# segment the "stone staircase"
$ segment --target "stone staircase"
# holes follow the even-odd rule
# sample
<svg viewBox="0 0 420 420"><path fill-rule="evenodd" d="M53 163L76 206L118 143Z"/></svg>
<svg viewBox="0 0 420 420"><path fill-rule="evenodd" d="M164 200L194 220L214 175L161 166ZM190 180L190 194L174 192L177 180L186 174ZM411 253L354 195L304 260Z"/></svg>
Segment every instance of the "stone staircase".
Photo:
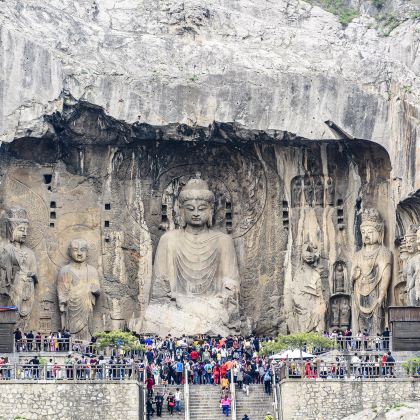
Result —
<svg viewBox="0 0 420 420"><path fill-rule="evenodd" d="M237 420L241 420L246 413L250 420L262 420L268 411L274 417L273 397L268 395L264 391L264 385L260 384L258 385L250 385L249 396L241 390L237 389L236 393L237 409Z"/></svg>
<svg viewBox="0 0 420 420"><path fill-rule="evenodd" d="M169 385L165 387L160 385L154 386L154 390L153 399L158 391L164 393L164 401L162 413L162 417L157 417L156 412L152 418L163 419L171 419L178 418L183 419L185 414L184 407L185 402L184 395L184 385ZM166 399L170 392L175 393L177 387L179 387L182 395L181 400L181 415L177 415L174 408L174 414L175 415L171 416L167 408L167 403ZM156 410L155 404L153 404L153 408Z"/></svg>
<svg viewBox="0 0 420 420"><path fill-rule="evenodd" d="M217 420L226 419L226 416L222 416L222 411L220 407L221 389L219 385L191 385L189 389L190 391L190 416L191 420ZM229 418L231 418L231 413L229 413Z"/></svg>

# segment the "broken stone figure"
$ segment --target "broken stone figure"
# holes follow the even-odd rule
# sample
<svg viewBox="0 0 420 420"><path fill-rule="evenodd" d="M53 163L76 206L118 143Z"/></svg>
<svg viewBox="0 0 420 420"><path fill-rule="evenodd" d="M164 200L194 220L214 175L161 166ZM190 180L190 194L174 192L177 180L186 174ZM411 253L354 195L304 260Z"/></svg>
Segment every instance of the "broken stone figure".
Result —
<svg viewBox="0 0 420 420"><path fill-rule="evenodd" d="M317 246L308 240L303 244L302 251L302 261L300 266L297 270L293 280L292 297L292 313L289 325L290 332L307 332L316 331L321 332L325 330L325 325L326 305L322 291L321 276L317 269L318 261L319 263L320 254Z"/></svg>
<svg viewBox="0 0 420 420"><path fill-rule="evenodd" d="M27 317L31 314L35 297L35 285L37 282L37 265L35 255L31 249L24 245L28 234L29 220L28 222L26 210L19 207L14 207L7 211L7 217L6 221L8 242L0 251L0 275L1 293L9 297L11 304L17 307L21 317Z"/></svg>
<svg viewBox="0 0 420 420"><path fill-rule="evenodd" d="M66 328L71 333L82 339L90 339L93 332L92 318L97 296L100 294L100 287L98 271L86 262L88 251L88 245L86 241L82 239L76 239L71 241L68 251L71 259L70 263L60 269L57 281L57 289L62 328Z"/></svg>
<svg viewBox="0 0 420 420"><path fill-rule="evenodd" d="M417 226L411 226L409 231L405 237L405 247L408 254L403 274L406 280L407 302L408 306L420 306L420 230Z"/></svg>
<svg viewBox="0 0 420 420"><path fill-rule="evenodd" d="M150 301L146 314L144 330L157 333L190 334L203 333L228 334L239 330L239 276L237 260L233 240L229 235L212 229L213 210L215 197L205 181L197 177L188 181L178 196L182 228L166 232L159 241L155 257L153 280Z"/></svg>
<svg viewBox="0 0 420 420"><path fill-rule="evenodd" d="M360 227L363 245L361 250L355 253L353 261L353 271L352 275L353 291L353 332L362 331L366 328L370 335L375 335L382 332L384 328L385 309L387 294L387 290L391 280L392 272L392 253L383 245L384 223L377 209L373 208L368 208L363 211L362 216L362 221Z"/></svg>

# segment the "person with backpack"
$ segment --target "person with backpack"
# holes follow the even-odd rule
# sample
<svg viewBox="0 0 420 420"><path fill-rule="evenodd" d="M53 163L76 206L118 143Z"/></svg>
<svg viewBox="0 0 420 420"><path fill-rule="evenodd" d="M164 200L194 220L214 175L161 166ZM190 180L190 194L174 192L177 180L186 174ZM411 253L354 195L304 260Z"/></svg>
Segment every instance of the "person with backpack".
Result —
<svg viewBox="0 0 420 420"><path fill-rule="evenodd" d="M167 398L167 402L168 406L167 407L169 412L171 416L173 416L175 405L175 398L172 392L170 392Z"/></svg>
<svg viewBox="0 0 420 420"><path fill-rule="evenodd" d="M267 370L265 373L263 378L264 380L265 393L269 395L271 395L271 382L272 380L271 375L268 369Z"/></svg>
<svg viewBox="0 0 420 420"><path fill-rule="evenodd" d="M264 420L274 420L274 419L270 412L267 412L266 417L265 415Z"/></svg>

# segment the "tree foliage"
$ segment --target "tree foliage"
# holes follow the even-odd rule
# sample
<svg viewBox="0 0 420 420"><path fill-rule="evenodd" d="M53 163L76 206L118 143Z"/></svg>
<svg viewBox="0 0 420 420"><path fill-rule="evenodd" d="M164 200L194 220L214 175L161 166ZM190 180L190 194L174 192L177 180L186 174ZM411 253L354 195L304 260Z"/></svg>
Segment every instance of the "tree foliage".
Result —
<svg viewBox="0 0 420 420"><path fill-rule="evenodd" d="M275 353L280 351L300 349L301 351L306 346L310 346L325 349L330 349L335 348L336 345L335 340L325 337L318 333L312 332L308 333L302 332L286 335L279 335L275 341L263 343L261 353L266 355Z"/></svg>
<svg viewBox="0 0 420 420"><path fill-rule="evenodd" d="M139 343L139 340L130 332L126 332L119 330L113 330L109 332L101 332L96 334L96 346L102 349L109 347L120 348L125 351L136 350L144 351L145 347Z"/></svg>
<svg viewBox="0 0 420 420"><path fill-rule="evenodd" d="M414 376L420 376L420 357L412 357L403 362L402 365L405 370L409 375Z"/></svg>

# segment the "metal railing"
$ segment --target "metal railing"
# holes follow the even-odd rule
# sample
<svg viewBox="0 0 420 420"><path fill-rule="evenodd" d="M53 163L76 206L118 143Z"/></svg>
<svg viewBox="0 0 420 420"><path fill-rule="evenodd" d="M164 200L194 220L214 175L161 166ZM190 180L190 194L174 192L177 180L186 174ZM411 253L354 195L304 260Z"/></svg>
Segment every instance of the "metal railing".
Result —
<svg viewBox="0 0 420 420"><path fill-rule="evenodd" d="M270 368L272 375L272 381L273 397L274 405L275 419L278 420L279 420L279 401L277 391L278 393L276 377L276 373L273 364Z"/></svg>
<svg viewBox="0 0 420 420"><path fill-rule="evenodd" d="M275 369L277 381L285 379L313 379L317 378L326 379L369 379L392 378L416 378L420 379L420 364L397 362L384 363L380 360L374 360L362 361L345 361L334 363L329 363L320 361L303 363L297 362L285 362Z"/></svg>
<svg viewBox="0 0 420 420"><path fill-rule="evenodd" d="M355 336L348 337L342 336L338 336L334 338L336 345L336 349L340 351L350 351L354 352L361 351L368 351L385 352L390 351L391 337L370 336L361 336L363 337Z"/></svg>
<svg viewBox="0 0 420 420"><path fill-rule="evenodd" d="M184 367L184 416L185 420L190 420L190 404L189 383L189 374L186 364Z"/></svg>
<svg viewBox="0 0 420 420"><path fill-rule="evenodd" d="M95 353L96 351L93 344L82 340L71 338L49 338L45 337L40 340L35 338L33 340L23 339L14 341L14 346L15 352L34 352L38 353L43 352L61 352L66 353L70 352L91 353Z"/></svg>
<svg viewBox="0 0 420 420"><path fill-rule="evenodd" d="M133 364L110 364L108 363L99 365L83 364L49 364L42 366L30 363L24 364L8 363L0 366L0 380L49 380L92 381L140 381L140 377L137 365Z"/></svg>
<svg viewBox="0 0 420 420"><path fill-rule="evenodd" d="M230 382L231 402L231 410L232 420L236 420L237 418L237 413L236 394L236 384L234 380L234 374L232 366L230 369Z"/></svg>

